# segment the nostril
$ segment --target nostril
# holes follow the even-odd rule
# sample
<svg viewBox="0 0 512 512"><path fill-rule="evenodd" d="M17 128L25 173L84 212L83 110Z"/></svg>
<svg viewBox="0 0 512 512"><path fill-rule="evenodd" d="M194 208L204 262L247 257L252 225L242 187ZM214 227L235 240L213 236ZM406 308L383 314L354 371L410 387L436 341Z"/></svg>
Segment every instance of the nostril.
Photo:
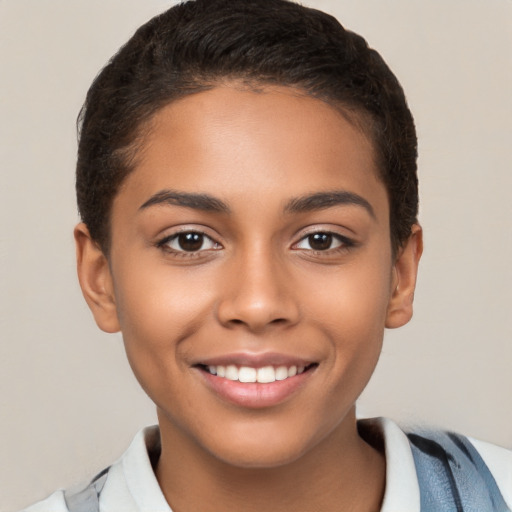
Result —
<svg viewBox="0 0 512 512"><path fill-rule="evenodd" d="M238 295L235 293L232 295L228 295L220 300L215 312L217 318L221 324L228 328L239 328L243 327L253 331L261 331L268 327L277 328L281 328L289 324L295 324L298 320L300 316L297 304L293 300L289 299L284 300L276 295L269 297L262 297L258 295L248 293Z"/></svg>
<svg viewBox="0 0 512 512"><path fill-rule="evenodd" d="M267 322L262 322L262 325L274 325L276 326L285 324L288 322L286 318L278 318L270 320ZM240 319L234 318L229 321L229 324L238 326L239 325L249 325L250 323ZM254 322L253 322L250 324L254 324Z"/></svg>

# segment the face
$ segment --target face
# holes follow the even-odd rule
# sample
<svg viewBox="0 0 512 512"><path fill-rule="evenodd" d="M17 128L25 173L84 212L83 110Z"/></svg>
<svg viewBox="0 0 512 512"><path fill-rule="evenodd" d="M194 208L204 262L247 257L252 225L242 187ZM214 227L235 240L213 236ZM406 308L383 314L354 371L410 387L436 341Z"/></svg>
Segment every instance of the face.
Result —
<svg viewBox="0 0 512 512"><path fill-rule="evenodd" d="M90 287L81 276L83 289L96 286L95 298L87 297L100 327L108 331L122 330L128 358L138 380L157 406L163 436L176 437L225 462L244 467L270 467L296 460L353 422L354 403L370 378L380 354L384 325L397 326L398 287L403 266L391 256L388 196L375 168L372 145L364 135L331 106L287 88L269 88L260 93L225 86L177 100L156 114L135 168L126 179L113 204L111 252L108 265L89 265ZM83 236L82 252L87 254L87 236ZM408 284L407 275L402 278L402 291Z"/></svg>

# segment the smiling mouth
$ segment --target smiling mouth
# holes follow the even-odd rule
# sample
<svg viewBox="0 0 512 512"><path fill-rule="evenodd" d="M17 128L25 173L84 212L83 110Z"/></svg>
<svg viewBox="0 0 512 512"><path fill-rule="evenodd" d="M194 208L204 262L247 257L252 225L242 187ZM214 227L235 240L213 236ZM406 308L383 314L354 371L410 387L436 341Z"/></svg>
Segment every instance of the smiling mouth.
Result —
<svg viewBox="0 0 512 512"><path fill-rule="evenodd" d="M318 365L315 362L306 366L298 366L294 365L288 366L283 365L275 366L269 365L257 368L248 366L237 366L232 364L228 365L197 365L200 369L214 376L232 381L236 381L242 383L257 383L266 384L278 381L283 381L309 371Z"/></svg>

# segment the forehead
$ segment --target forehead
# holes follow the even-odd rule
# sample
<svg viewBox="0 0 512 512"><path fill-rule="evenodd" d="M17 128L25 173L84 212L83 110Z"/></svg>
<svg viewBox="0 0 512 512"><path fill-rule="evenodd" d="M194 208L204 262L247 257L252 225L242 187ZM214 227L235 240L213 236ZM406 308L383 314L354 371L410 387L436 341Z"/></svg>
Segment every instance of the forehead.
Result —
<svg viewBox="0 0 512 512"><path fill-rule="evenodd" d="M224 86L185 97L166 106L156 113L141 146L134 171L128 176L114 203L122 203L124 207L138 207L153 194L166 189L198 193L207 193L230 202L258 201L267 204L273 201L283 204L291 197L329 190L347 190L365 196L377 203L376 207L388 209L386 191L378 177L372 144L362 131L334 107L294 89L285 87L268 87L260 91Z"/></svg>

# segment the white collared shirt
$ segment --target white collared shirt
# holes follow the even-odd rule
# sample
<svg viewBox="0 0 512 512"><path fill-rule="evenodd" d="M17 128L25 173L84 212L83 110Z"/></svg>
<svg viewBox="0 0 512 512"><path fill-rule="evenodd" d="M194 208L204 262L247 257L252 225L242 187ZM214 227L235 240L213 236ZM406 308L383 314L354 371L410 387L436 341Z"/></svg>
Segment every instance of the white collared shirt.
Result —
<svg viewBox="0 0 512 512"><path fill-rule="evenodd" d="M159 486L152 467L148 453L159 441L158 427L154 426L142 430L137 434L128 449L117 462L112 465L100 497L100 512L172 512ZM363 421L381 435L385 446L386 466L386 488L381 512L420 512L420 492L413 458L407 435L392 421L385 418L377 418ZM480 454L492 473L507 505L512 509L512 451L487 443L471 439L470 441ZM27 508L22 512L68 512L64 499L64 491L57 491L45 500Z"/></svg>

